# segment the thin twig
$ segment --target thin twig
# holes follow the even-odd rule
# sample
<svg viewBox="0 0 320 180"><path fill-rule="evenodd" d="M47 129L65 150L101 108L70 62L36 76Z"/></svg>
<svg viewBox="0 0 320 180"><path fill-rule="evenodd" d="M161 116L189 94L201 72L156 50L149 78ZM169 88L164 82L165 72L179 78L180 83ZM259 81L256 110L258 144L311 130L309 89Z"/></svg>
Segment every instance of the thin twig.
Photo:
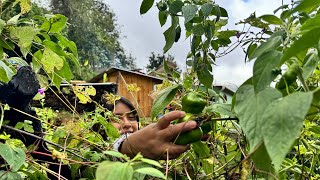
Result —
<svg viewBox="0 0 320 180"><path fill-rule="evenodd" d="M7 125L1 125L5 128L18 132L22 134L28 135L29 136L43 141L49 144L53 145L62 149L64 148L60 145L46 140L39 136L35 135L31 133L29 133L25 131L20 130ZM88 161L87 159L75 153L74 152L67 149L66 150L66 151L86 161Z"/></svg>

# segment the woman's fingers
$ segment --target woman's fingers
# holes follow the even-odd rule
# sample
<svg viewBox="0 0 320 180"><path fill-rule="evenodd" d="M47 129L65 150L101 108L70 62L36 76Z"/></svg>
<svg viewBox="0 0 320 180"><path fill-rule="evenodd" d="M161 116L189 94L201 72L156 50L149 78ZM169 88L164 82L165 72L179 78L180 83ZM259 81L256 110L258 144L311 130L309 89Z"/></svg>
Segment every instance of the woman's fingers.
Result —
<svg viewBox="0 0 320 180"><path fill-rule="evenodd" d="M173 125L168 128L162 131L165 131L165 135L166 134L172 137L173 138L174 138L180 134L181 133L186 132L192 130L197 127L197 123L194 121L186 121L188 122L184 122Z"/></svg>
<svg viewBox="0 0 320 180"><path fill-rule="evenodd" d="M181 118L185 116L185 112L181 111L174 111L170 112L161 117L158 122L157 125L160 130L163 129L167 128L170 124L171 121Z"/></svg>

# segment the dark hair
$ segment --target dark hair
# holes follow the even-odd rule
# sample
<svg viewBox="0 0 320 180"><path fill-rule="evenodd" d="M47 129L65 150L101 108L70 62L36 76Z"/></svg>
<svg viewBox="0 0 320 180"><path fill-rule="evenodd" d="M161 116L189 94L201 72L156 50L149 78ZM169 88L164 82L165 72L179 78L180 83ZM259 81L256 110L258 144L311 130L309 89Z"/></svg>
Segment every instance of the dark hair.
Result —
<svg viewBox="0 0 320 180"><path fill-rule="evenodd" d="M139 122L139 118L138 113L136 109L132 103L126 98L125 97L121 97L120 99L115 101L115 104L118 104L120 102L124 104L128 107L135 117L136 121ZM101 100L103 107L104 107L109 110L112 111L114 110L114 104L112 103L108 103L105 98L102 98Z"/></svg>

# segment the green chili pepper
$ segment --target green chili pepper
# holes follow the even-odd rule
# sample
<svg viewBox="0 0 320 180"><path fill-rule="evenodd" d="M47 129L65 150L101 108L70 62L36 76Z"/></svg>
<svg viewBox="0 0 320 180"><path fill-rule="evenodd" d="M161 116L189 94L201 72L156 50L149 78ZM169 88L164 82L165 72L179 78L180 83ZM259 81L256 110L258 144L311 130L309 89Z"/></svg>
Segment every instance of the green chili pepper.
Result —
<svg viewBox="0 0 320 180"><path fill-rule="evenodd" d="M296 80L298 75L299 75L300 70L300 66L296 63L293 63L295 64L292 64L288 70L288 71L285 72L280 80L276 85L276 88L279 89L285 89L286 87L286 83L289 86Z"/></svg>

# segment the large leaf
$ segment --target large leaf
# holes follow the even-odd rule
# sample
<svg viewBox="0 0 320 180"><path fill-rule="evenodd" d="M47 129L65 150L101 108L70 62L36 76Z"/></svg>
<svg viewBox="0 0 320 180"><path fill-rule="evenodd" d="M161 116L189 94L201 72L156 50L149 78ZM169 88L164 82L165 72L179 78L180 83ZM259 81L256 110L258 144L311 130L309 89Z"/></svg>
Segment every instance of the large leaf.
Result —
<svg viewBox="0 0 320 180"><path fill-rule="evenodd" d="M166 23L168 15L167 13L163 11L159 11L158 17L160 25L161 25L161 27Z"/></svg>
<svg viewBox="0 0 320 180"><path fill-rule="evenodd" d="M320 0L302 0L299 5L294 8L291 13L298 12L296 11L303 12L307 12L307 13L312 11L313 9L317 8L320 4Z"/></svg>
<svg viewBox="0 0 320 180"><path fill-rule="evenodd" d="M209 16L211 12L212 11L214 6L213 7L212 3L205 3L205 4L201 6L201 11L202 11L204 16Z"/></svg>
<svg viewBox="0 0 320 180"><path fill-rule="evenodd" d="M208 88L212 88L213 79L213 75L210 72L206 64L202 64L202 66L201 67L197 69L197 76L200 82Z"/></svg>
<svg viewBox="0 0 320 180"><path fill-rule="evenodd" d="M157 169L150 167L145 167L137 169L134 171L136 172L149 175L154 177L163 178L161 179L166 179L163 173Z"/></svg>
<svg viewBox="0 0 320 180"><path fill-rule="evenodd" d="M316 51L312 51L311 53L306 56L305 61L303 67L303 78L306 79L311 75L312 75L312 74L317 67L319 62L318 52Z"/></svg>
<svg viewBox="0 0 320 180"><path fill-rule="evenodd" d="M310 18L303 23L300 29L302 31L308 31L313 29L320 28L320 14L316 15L315 17L311 18Z"/></svg>
<svg viewBox="0 0 320 180"><path fill-rule="evenodd" d="M277 16L273 15L265 15L258 17L265 21L269 23L270 24L281 25L282 23L281 18L280 20Z"/></svg>
<svg viewBox="0 0 320 180"><path fill-rule="evenodd" d="M270 84L274 79L277 75L272 72L273 69L277 68L281 59L282 55L282 53L278 51L272 51L265 53L258 57L254 64L253 71L253 84L256 92L257 92L261 91L270 86Z"/></svg>
<svg viewBox="0 0 320 180"><path fill-rule="evenodd" d="M263 124L264 119L262 117L270 103L281 97L281 93L273 88L268 88L262 91L255 93L252 85L244 85L239 88L236 94L236 103L234 109L235 112L240 121L240 125L245 133L249 142L250 146L250 151L252 152L256 146L262 142L263 138L263 134L261 133L263 129Z"/></svg>
<svg viewBox="0 0 320 180"><path fill-rule="evenodd" d="M269 172L273 171L271 162L272 163L271 159L268 154L266 148L264 144L262 143L258 148L252 155L251 157L254 163L255 168L261 171Z"/></svg>
<svg viewBox="0 0 320 180"><path fill-rule="evenodd" d="M257 57L261 55L266 52L273 50L275 50L279 47L282 42L282 37L280 36L276 36L272 38L269 38L266 42L262 43L259 47L257 47L251 55L251 56L247 57L249 58L249 60Z"/></svg>
<svg viewBox="0 0 320 180"><path fill-rule="evenodd" d="M1 82L5 82L6 83L10 81L15 74L17 72L15 72L2 61L0 59L0 80Z"/></svg>
<svg viewBox="0 0 320 180"><path fill-rule="evenodd" d="M279 170L282 163L286 155L289 151L295 140L298 136L303 126L303 121L310 107L312 101L313 95L311 92L307 93L295 92L277 101L272 102L266 109L263 114L262 120L263 126L262 132L265 145L270 157L271 158L276 170Z"/></svg>
<svg viewBox="0 0 320 180"><path fill-rule="evenodd" d="M67 22L67 18L64 15L58 14L57 13L53 19L54 23L51 24L50 31L52 33L60 33L65 27Z"/></svg>
<svg viewBox="0 0 320 180"><path fill-rule="evenodd" d="M225 115L231 117L235 117L235 115L232 111L231 108L232 108L231 104L221 104L215 103L215 104L208 106L205 107L203 111L205 113L213 114L215 113L219 113L221 115Z"/></svg>
<svg viewBox="0 0 320 180"><path fill-rule="evenodd" d="M10 36L13 38L18 40L18 45L21 49L22 52L25 58L28 53L32 44L33 40L36 36L38 34L39 30L33 27L29 26L22 26L24 27L19 27L13 28L10 32Z"/></svg>
<svg viewBox="0 0 320 180"><path fill-rule="evenodd" d="M152 107L152 119L156 117L173 99L176 94L177 90L181 88L182 86L180 84L176 84L161 91L155 100Z"/></svg>
<svg viewBox="0 0 320 180"><path fill-rule="evenodd" d="M154 0L143 0L141 5L140 8L140 14L144 14L149 11L149 10L152 6L154 4Z"/></svg>
<svg viewBox="0 0 320 180"><path fill-rule="evenodd" d="M0 179L3 180L20 180L22 179L20 174L16 172L5 171L1 170L0 173Z"/></svg>
<svg viewBox="0 0 320 180"><path fill-rule="evenodd" d="M101 163L100 163L97 169L96 174L96 179L99 180L115 180L113 179L122 180L127 180L132 178L133 174L133 170L132 166L128 163L115 162L109 161L105 161Z"/></svg>
<svg viewBox="0 0 320 180"><path fill-rule="evenodd" d="M164 34L166 43L164 48L163 49L164 53L166 53L172 46L175 40L175 38L176 32L175 27L172 26L168 28L163 34Z"/></svg>
<svg viewBox="0 0 320 180"><path fill-rule="evenodd" d="M192 148L199 159L202 159L210 157L211 155L209 147L204 143L200 141L193 143L192 144Z"/></svg>
<svg viewBox="0 0 320 180"><path fill-rule="evenodd" d="M302 35L298 40L294 41L292 45L285 51L281 61L280 64L280 65L284 63L287 59L296 55L302 51L314 46L317 45L320 37L320 28L318 28L309 31Z"/></svg>
<svg viewBox="0 0 320 180"><path fill-rule="evenodd" d="M64 60L58 55L51 50L47 48L44 49L43 55L40 61L43 66L44 70L48 73L52 73L54 70L55 67L58 70L62 69L62 68L64 65Z"/></svg>
<svg viewBox="0 0 320 180"><path fill-rule="evenodd" d="M21 166L25 163L26 155L23 149L19 148L13 148L9 146L11 145L0 143L0 156L9 164L11 168L14 172L19 170Z"/></svg>
<svg viewBox="0 0 320 180"><path fill-rule="evenodd" d="M185 19L185 23L189 22L191 20L194 18L198 10L197 6L195 5L185 5L187 6L183 6L182 9L183 15Z"/></svg>
<svg viewBox="0 0 320 180"><path fill-rule="evenodd" d="M177 14L177 13L181 12L182 8L184 4L181 0L175 0L177 1L173 1L169 6L169 12L173 14Z"/></svg>

